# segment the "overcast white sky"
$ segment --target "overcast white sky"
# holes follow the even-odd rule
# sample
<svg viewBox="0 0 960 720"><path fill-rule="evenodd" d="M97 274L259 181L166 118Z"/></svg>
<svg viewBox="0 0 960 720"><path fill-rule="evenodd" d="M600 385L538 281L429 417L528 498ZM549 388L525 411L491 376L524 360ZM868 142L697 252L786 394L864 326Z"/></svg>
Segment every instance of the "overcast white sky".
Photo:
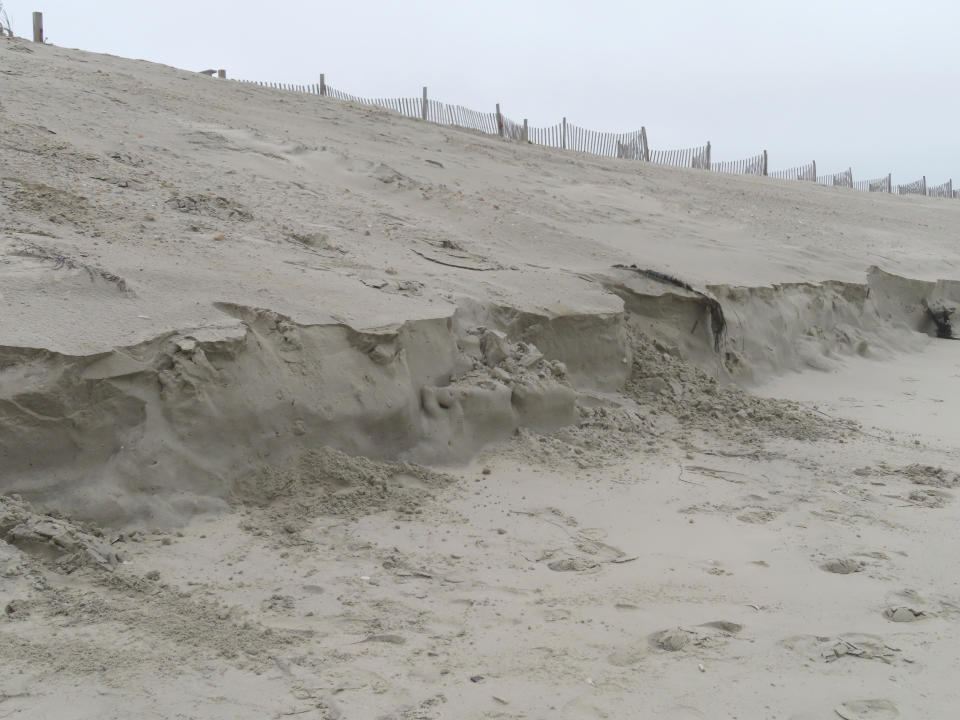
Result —
<svg viewBox="0 0 960 720"><path fill-rule="evenodd" d="M415 97L426 84L432 98L490 111L498 101L509 118L538 125L554 124L562 117L593 130L627 131L646 125L652 148L680 148L712 141L714 160L736 159L769 150L771 171L816 160L821 174L853 167L855 180L894 173L894 182L909 182L925 174L929 185L960 178L960 3L937 0L744 0L668 0L661 2L539 0L442 0L306 2L291 0L3 0L16 34L30 37L32 10L43 10L47 40L58 45L151 60L193 70L224 67L230 77L307 84L325 72L328 84L361 96Z"/></svg>

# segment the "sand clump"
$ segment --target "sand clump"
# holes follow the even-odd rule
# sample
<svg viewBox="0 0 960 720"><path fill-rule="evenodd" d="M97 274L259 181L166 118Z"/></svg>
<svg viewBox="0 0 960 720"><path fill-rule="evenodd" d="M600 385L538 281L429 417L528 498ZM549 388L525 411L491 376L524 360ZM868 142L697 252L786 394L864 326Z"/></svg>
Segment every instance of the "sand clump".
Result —
<svg viewBox="0 0 960 720"><path fill-rule="evenodd" d="M809 442L850 439L860 427L852 421L831 418L797 402L755 396L734 384L721 382L693 363L682 358L676 349L640 333L634 333L631 371L622 395L597 397L582 393L576 397L576 419L552 432L541 432L528 428L517 429L512 444L498 450L519 458L536 459L542 462L584 468L616 463L628 449L660 450L666 445L684 441L691 431L703 432L749 448L762 445L772 437Z"/></svg>
<svg viewBox="0 0 960 720"><path fill-rule="evenodd" d="M48 623L55 628L78 628L78 632L61 632L61 640L21 634L20 638L7 635L4 658L31 665L40 665L54 671L84 674L97 673L116 668L151 668L171 673L185 663L200 667L211 658L225 658L242 667L261 667L277 649L294 644L306 635L267 627L244 616L240 611L184 592L165 584L122 573L94 578L81 588L49 584L17 601L18 611L7 613L8 621ZM105 638L116 625L137 630L145 644L130 648L126 642L109 649L88 638L89 630L101 628Z"/></svg>
<svg viewBox="0 0 960 720"><path fill-rule="evenodd" d="M743 630L743 626L737 623L722 620L705 623L699 626L704 629L693 630L680 627L661 631L649 636L650 644L659 649L671 652L677 652L693 646L702 649L715 648L724 644Z"/></svg>
<svg viewBox="0 0 960 720"><path fill-rule="evenodd" d="M913 464L900 469L898 473L911 480L915 484L939 488L955 488L960 486L960 473L950 471L940 467Z"/></svg>
<svg viewBox="0 0 960 720"><path fill-rule="evenodd" d="M915 463L900 467L896 467L882 461L874 466L868 465L857 468L853 471L854 475L861 477L879 476L883 477L897 476L905 478L914 484L930 488L949 489L960 487L960 473L942 467Z"/></svg>
<svg viewBox="0 0 960 720"><path fill-rule="evenodd" d="M51 561L58 570L69 573L83 566L94 566L111 571L115 570L122 561L121 556L104 537L102 531L94 526L79 524L54 515L43 515L36 512L30 504L15 496L0 496L0 541L4 541L30 555Z"/></svg>
<svg viewBox="0 0 960 720"><path fill-rule="evenodd" d="M696 429L744 442L756 442L770 436L805 441L850 437L857 428L856 424L846 420L833 419L815 412L797 402L754 396L734 384L723 384L700 368L683 359L669 347L642 334L637 334L633 344L633 370L624 392L640 401L650 404L658 411L672 415L687 429Z"/></svg>
<svg viewBox="0 0 960 720"><path fill-rule="evenodd" d="M355 517L390 509L401 516L413 516L422 512L422 506L439 490L449 485L451 478L444 474L412 463L375 461L364 457L354 457L332 448L322 448L307 452L285 466L269 467L236 482L233 495L234 502L246 510L246 517L242 524L244 529L259 534L295 535L318 516Z"/></svg>
<svg viewBox="0 0 960 720"><path fill-rule="evenodd" d="M821 569L827 572L837 574L850 574L862 572L866 567L865 563L854 558L839 558L829 560L821 565Z"/></svg>

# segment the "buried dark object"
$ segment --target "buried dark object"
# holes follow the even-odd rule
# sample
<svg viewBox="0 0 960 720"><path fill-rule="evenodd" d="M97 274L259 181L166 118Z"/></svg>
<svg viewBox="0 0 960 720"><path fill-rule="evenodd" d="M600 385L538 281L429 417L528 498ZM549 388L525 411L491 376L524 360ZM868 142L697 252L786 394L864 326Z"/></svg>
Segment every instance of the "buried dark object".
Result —
<svg viewBox="0 0 960 720"><path fill-rule="evenodd" d="M950 316L955 312L955 308L948 308L942 305L933 307L930 307L925 300L921 300L921 304L926 312L936 325L937 337L943 339L960 339L955 337L954 338Z"/></svg>

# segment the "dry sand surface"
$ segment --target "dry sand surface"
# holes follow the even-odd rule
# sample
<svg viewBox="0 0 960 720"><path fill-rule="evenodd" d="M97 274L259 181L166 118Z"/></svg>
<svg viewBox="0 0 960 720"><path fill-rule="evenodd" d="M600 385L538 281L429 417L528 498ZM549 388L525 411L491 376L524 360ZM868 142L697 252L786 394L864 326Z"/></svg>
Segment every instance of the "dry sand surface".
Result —
<svg viewBox="0 0 960 720"><path fill-rule="evenodd" d="M960 502L960 343L937 339L921 304L960 305L960 203L670 169L545 150L314 97L277 92L151 64L2 38L0 53L0 718L260 718L437 720L444 718L884 719L954 717L960 694Z"/></svg>

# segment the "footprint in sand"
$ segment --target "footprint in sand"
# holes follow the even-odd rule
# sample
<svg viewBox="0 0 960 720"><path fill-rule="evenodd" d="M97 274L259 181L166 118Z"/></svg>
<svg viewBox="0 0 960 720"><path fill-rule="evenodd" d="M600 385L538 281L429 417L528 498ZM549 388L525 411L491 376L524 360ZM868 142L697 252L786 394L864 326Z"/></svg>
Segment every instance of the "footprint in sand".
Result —
<svg viewBox="0 0 960 720"><path fill-rule="evenodd" d="M927 487L910 491L906 498L907 502L911 504L929 508L941 508L950 502L952 496L949 492Z"/></svg>
<svg viewBox="0 0 960 720"><path fill-rule="evenodd" d="M893 622L912 622L928 618L929 617L925 612L916 610L903 606L894 608L887 608L882 612L885 618Z"/></svg>
<svg viewBox="0 0 960 720"><path fill-rule="evenodd" d="M647 652L644 648L625 648L614 651L608 655L607 660L610 664L616 667L629 667L637 664L644 658Z"/></svg>
<svg viewBox="0 0 960 720"><path fill-rule="evenodd" d="M834 709L836 714L845 720L893 720L900 716L897 706L888 700L882 699L867 699L843 702Z"/></svg>
<svg viewBox="0 0 960 720"><path fill-rule="evenodd" d="M872 635L850 633L839 637L804 635L790 637L779 642L783 647L812 658L817 656L823 661L829 663L844 659L874 660L888 664L894 663L900 659L900 650L885 643L882 637Z"/></svg>
<svg viewBox="0 0 960 720"><path fill-rule="evenodd" d="M548 569L558 572L581 572L598 567L599 563L590 559L579 557L568 557L549 562L547 565Z"/></svg>
<svg viewBox="0 0 960 720"><path fill-rule="evenodd" d="M687 646L690 642L698 637L696 633L678 628L658 632L651 636L651 640L654 645L660 649L672 652L681 650Z"/></svg>
<svg viewBox="0 0 960 720"><path fill-rule="evenodd" d="M744 626L732 622L720 620L702 624L698 627L707 628L706 632L695 631L682 628L669 629L658 632L650 636L650 643L657 648L670 652L675 652L683 649L689 645L700 647L713 647L723 644L742 630Z"/></svg>
<svg viewBox="0 0 960 720"><path fill-rule="evenodd" d="M860 572L865 568L865 564L861 561L851 558L831 559L820 566L823 571L838 574L850 574Z"/></svg>
<svg viewBox="0 0 960 720"><path fill-rule="evenodd" d="M700 626L719 630L730 635L734 635L740 632L743 628L743 626L737 623L721 620L705 623Z"/></svg>

